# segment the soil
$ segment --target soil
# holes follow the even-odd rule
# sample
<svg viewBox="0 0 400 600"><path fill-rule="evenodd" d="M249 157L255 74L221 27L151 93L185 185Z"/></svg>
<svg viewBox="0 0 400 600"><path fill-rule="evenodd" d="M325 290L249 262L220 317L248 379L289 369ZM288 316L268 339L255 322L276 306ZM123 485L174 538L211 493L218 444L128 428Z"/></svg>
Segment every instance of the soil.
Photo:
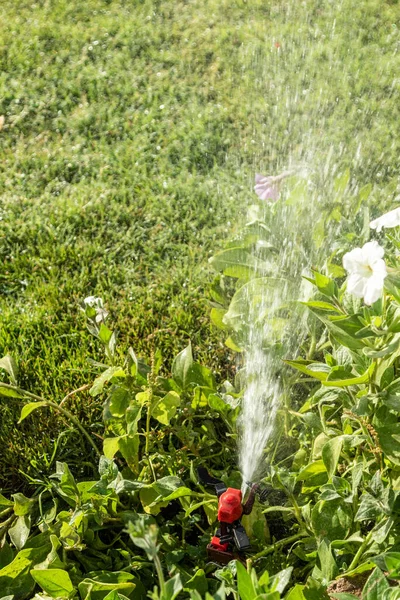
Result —
<svg viewBox="0 0 400 600"><path fill-rule="evenodd" d="M328 588L327 591L329 595L335 593L348 593L360 598L362 597L362 590L367 579L370 573L370 572L357 575L353 577L344 577L337 580L331 583Z"/></svg>

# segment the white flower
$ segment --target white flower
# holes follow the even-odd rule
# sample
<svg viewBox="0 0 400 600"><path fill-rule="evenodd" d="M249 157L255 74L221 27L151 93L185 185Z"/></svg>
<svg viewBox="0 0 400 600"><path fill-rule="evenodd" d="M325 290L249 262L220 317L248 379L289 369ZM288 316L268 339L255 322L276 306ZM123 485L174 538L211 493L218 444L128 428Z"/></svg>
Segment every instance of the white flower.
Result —
<svg viewBox="0 0 400 600"><path fill-rule="evenodd" d="M383 289L384 280L387 274L386 266L383 258L384 254L384 250L375 240L367 243L361 248L356 248L344 255L343 260L344 267L349 274L347 282L347 288L348 292L360 298L364 298L364 302L368 305L371 305L381 297Z"/></svg>
<svg viewBox="0 0 400 600"><path fill-rule="evenodd" d="M84 304L91 307L95 307L98 306L99 302L99 300L102 304L102 299L94 296L89 296L84 299Z"/></svg>
<svg viewBox="0 0 400 600"><path fill-rule="evenodd" d="M392 228L400 225L400 207L393 210L372 221L369 226L373 229L376 229L379 234L383 227L388 228Z"/></svg>
<svg viewBox="0 0 400 600"><path fill-rule="evenodd" d="M104 308L103 302L102 298L93 296L88 296L83 301L85 306L95 310L95 322L99 323L106 320L108 313ZM86 313L91 317L93 316ZM94 317L94 312L93 315Z"/></svg>

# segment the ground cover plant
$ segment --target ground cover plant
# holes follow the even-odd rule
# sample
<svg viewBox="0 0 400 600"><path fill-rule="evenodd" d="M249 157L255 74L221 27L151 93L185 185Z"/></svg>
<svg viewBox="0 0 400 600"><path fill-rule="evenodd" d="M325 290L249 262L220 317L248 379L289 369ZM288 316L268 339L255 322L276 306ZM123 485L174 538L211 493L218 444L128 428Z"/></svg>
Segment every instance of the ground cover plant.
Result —
<svg viewBox="0 0 400 600"><path fill-rule="evenodd" d="M251 190L254 167L277 173L290 162L301 163L318 175L318 192L330 203L329 189L336 173L350 166L359 185L373 183L375 192L393 182L399 151L396 129L399 105L395 82L398 70L398 3L373 0L333 3L327 1L226 3L217 1L129 2L90 0L84 3L4 1L2 5L0 64L0 115L5 116L0 134L3 167L1 175L0 355L18 355L21 382L32 392L59 399L84 384L94 372L86 359L90 339L76 316L80 299L90 295L105 296L119 331L141 354L150 357L149 335L161 328L157 343L169 363L189 339L205 364L228 375L233 364L214 329L209 327L206 289L210 271L206 260L234 229ZM56 415L46 424L34 417L16 429L17 411L2 401L1 437L5 442L0 459L0 477L4 490L26 485L26 477L48 469L54 442L65 427ZM86 425L100 419L100 410L85 391L69 404ZM58 442L58 457L77 463L67 433ZM376 195L380 202L390 204L394 187Z"/></svg>
<svg viewBox="0 0 400 600"><path fill-rule="evenodd" d="M32 498L16 492L11 499L1 496L2 539L0 580L7 598L38 598L145 598L219 598L311 600L322 598L399 598L399 563L398 532L400 512L398 500L398 467L400 459L398 391L400 287L397 254L400 245L399 208L369 223L379 237L354 248L355 240L363 240L367 231L349 236L345 232L322 272L315 269L310 279L316 293L298 308L310 312L309 333L303 340L299 356L281 361L284 397L275 432L265 453L264 486L268 504L259 504L245 523L254 545L246 566L236 561L223 568L207 561L205 549L216 520L217 498L201 486L195 468L206 464L230 486L241 485L235 455L243 377L218 386L211 370L195 361L190 344L174 358L170 377L162 375L162 355L155 345L148 365L138 358L131 347L123 356L102 298L88 296L81 304L90 331L104 354L95 361L100 375L89 385L92 398L104 395L102 431L94 438L68 410L68 396L60 404L23 390L18 384L18 366L9 355L0 362L9 377L0 384L1 393L10 401L23 401L20 422L38 411L55 410L72 421L76 433L91 444L97 458L91 462L92 476L77 482L66 462L56 462L55 473L34 482L36 490ZM252 281L260 281L260 273L245 260L250 248L246 243L236 266L221 264L231 249L218 253L212 262L223 273L218 282L221 289L225 277L237 281L223 327L238 331L228 312L238 305L237 294ZM294 189L264 210L263 236L269 219L279 213L279 203L296 212L293 195L300 182L292 180ZM287 310L272 318L292 319ZM246 305L240 309L242 323L246 323ZM250 240L246 228L242 239ZM335 279L325 273L335 270ZM253 234L251 244L259 245Z"/></svg>
<svg viewBox="0 0 400 600"><path fill-rule="evenodd" d="M367 2L356 11L347 3L259 4L249 7L228 7L209 2L213 21L202 3L177 3L183 18L175 20L172 5L89 2L84 8L57 4L21 5L14 35L4 51L4 64L19 64L19 75L42 56L48 58L46 81L16 78L5 98L5 150L10 168L4 200L4 296L2 300L2 441L13 432L1 462L4 474L0 499L0 600L65 598L92 600L233 598L239 600L394 599L399 597L398 486L400 452L398 415L400 300L398 210L381 216L396 205L395 156L397 140L388 124L398 108L391 85L397 61L396 4ZM249 311L272 285L275 291L282 280L310 286L300 303L294 296L258 318L270 324L263 350L276 355L276 374L282 384L281 407L263 459L264 504L258 503L245 524L253 545L245 567L240 561L219 567L206 561L206 546L215 528L217 500L199 481L195 469L204 465L229 485L241 486L236 443L241 434L240 409L247 377L240 357L248 342ZM228 243L215 239L230 230L226 220L246 211L233 206L247 199L246 174L266 138L269 142L268 164L290 164L290 172L277 179L257 179L265 196L253 202ZM163 121L167 104L149 84L163 80L163 67L177 76L160 86L177 111L172 121ZM138 70L133 118L131 70L111 80L107 75L127 57ZM291 120L273 102L277 88L266 83L265 72L270 66ZM320 61L329 63L339 96L333 105L328 100L333 87L321 74ZM14 443L24 427L27 447L41 442L23 458ZM56 73L77 73L87 99L75 96L74 77L55 78ZM227 81L235 89L235 66L244 67L239 88L227 101ZM383 67L376 84L368 77L378 58ZM45 22L50 15L68 17L53 29ZM226 98L216 115L208 111L210 101ZM218 273L206 298L204 288L212 268ZM203 62L198 58L199 32L205 37ZM283 353L288 338L296 338L292 354ZM23 203L26 222L18 217L16 198ZM218 54L209 56L211 39L217 38ZM194 54L201 74L188 72ZM186 56L181 49L193 35L195 42ZM347 127L338 130L334 118L347 118ZM48 99L38 106L28 104L41 94ZM110 52L99 33L114 40ZM228 353L235 352L238 369L232 368ZM281 261L289 235L292 251ZM36 148L44 129L43 156ZM152 137L165 136L154 152ZM307 144L304 139L304 116L308 117ZM328 134L322 141L318 133L322 125ZM55 171L41 180L50 163ZM265 25L273 39L266 46ZM16 482L15 468L25 472ZM178 118L188 108L188 121ZM82 51L82 30L88 38ZM211 331L207 319L211 300ZM95 52L100 44L107 57ZM79 56L76 67L68 61Z"/></svg>

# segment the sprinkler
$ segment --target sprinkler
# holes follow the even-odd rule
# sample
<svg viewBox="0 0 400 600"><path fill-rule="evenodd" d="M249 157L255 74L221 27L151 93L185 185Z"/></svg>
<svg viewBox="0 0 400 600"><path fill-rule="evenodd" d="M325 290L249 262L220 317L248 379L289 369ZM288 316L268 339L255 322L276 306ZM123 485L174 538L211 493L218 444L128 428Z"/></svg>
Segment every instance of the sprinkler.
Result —
<svg viewBox="0 0 400 600"><path fill-rule="evenodd" d="M205 485L214 487L218 498L218 515L219 527L207 547L207 553L210 560L217 562L221 564L226 564L235 559L243 560L241 554L249 550L251 546L249 539L240 519L244 515L250 515L255 501L256 494L264 502L269 491L261 489L259 485L251 482L245 482L250 489L249 495L244 505L242 502L242 490L234 488L227 488L223 482L209 474L206 468L200 467L198 471L199 480Z"/></svg>

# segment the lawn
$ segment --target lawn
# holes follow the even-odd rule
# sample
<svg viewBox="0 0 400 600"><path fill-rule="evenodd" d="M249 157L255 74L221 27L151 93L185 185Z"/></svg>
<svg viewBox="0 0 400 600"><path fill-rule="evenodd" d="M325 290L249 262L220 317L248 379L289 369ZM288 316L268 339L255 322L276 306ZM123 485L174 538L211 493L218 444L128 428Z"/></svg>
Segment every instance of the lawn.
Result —
<svg viewBox="0 0 400 600"><path fill-rule="evenodd" d="M191 338L196 357L219 373L231 373L236 360L224 346L220 334L210 326L207 287L213 276L207 259L233 235L251 195L254 171L273 173L292 164L318 173L321 198L328 203L331 177L349 166L354 187L372 183L381 204L389 206L398 191L399 139L399 3L373 0L331 2L327 0L289 1L101 1L71 2L60 0L31 2L3 0L0 45L1 114L6 118L0 136L2 158L0 218L0 354L12 354L19 364L21 386L56 401L94 377L98 370L87 359L102 359L86 330L78 304L88 295L102 295L125 347L132 345L139 355L150 356L153 332L160 329L156 342L167 363ZM0 485L6 492L25 484L24 472L32 477L48 469L55 439L65 426L59 418L34 418L17 427L19 405L13 400L2 398ZM70 408L95 430L102 406L84 394L71 401ZM75 462L74 450L65 435L59 441L58 456Z"/></svg>

